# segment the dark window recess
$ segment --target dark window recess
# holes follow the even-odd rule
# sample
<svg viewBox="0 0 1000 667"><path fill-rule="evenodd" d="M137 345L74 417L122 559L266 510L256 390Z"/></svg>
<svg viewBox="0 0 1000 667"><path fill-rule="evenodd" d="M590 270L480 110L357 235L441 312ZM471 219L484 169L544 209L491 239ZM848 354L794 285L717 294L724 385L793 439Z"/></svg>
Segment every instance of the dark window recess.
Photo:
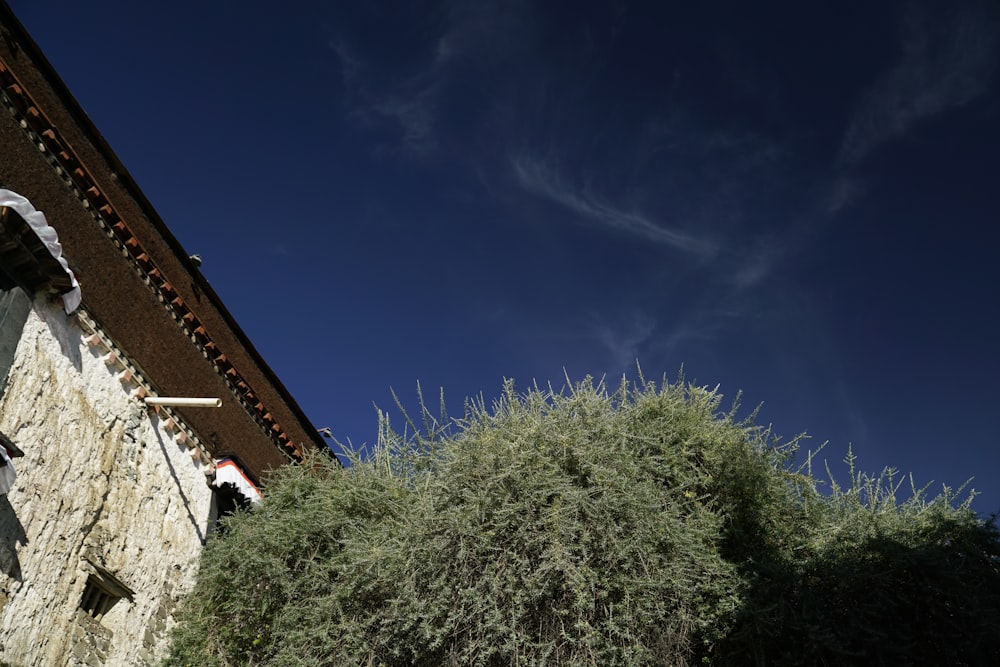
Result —
<svg viewBox="0 0 1000 667"><path fill-rule="evenodd" d="M88 579L87 585L82 599L80 607L95 619L100 620L114 605L121 598L102 588L92 575Z"/></svg>
<svg viewBox="0 0 1000 667"><path fill-rule="evenodd" d="M134 592L101 566L91 563L95 571L89 575L80 604L80 608L96 620L101 620L114 606L121 598L133 599Z"/></svg>
<svg viewBox="0 0 1000 667"><path fill-rule="evenodd" d="M223 525L219 524L219 520L232 515L239 510L248 510L251 506L251 502L245 498L241 492L231 483L226 483L214 488L216 504L217 514L215 529L220 534L224 534L225 530Z"/></svg>

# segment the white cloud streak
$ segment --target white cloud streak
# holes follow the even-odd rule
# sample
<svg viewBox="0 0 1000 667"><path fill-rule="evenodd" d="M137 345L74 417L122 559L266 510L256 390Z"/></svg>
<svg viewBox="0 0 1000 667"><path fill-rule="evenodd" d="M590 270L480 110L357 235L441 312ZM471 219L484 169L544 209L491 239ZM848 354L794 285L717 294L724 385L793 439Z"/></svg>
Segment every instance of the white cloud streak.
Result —
<svg viewBox="0 0 1000 667"><path fill-rule="evenodd" d="M526 156L513 156L510 162L518 184L528 192L557 204L570 211L584 221L611 231L629 235L671 247L689 254L704 258L714 255L718 249L718 244L709 239L697 237L679 229L660 224L639 212L622 209L600 200L588 191L575 189L564 182L558 170L543 160Z"/></svg>
<svg viewBox="0 0 1000 667"><path fill-rule="evenodd" d="M442 82L437 62L401 83L386 83L379 80L370 70L368 63L344 39L338 39L332 46L339 62L345 94L345 105L350 118L363 126L373 126L387 121L399 130L401 146L416 156L424 157L433 152L437 146L435 131L439 92Z"/></svg>
<svg viewBox="0 0 1000 667"><path fill-rule="evenodd" d="M397 123L402 133L402 143L417 156L425 156L434 151L438 144L435 135L437 86L431 85L417 90L406 96L390 96L373 103L369 107L371 111L381 116L392 120Z"/></svg>
<svg viewBox="0 0 1000 667"><path fill-rule="evenodd" d="M441 98L454 80L455 71L470 62L499 60L518 49L526 30L528 6L517 3L499 3L492 0L454 0L446 3L448 17L443 22L431 57L415 61L413 71L400 79L395 76L379 77L362 57L342 38L332 44L340 64L349 116L361 125L377 125L387 121L400 131L399 143L404 150L419 158L430 157L444 142L439 131L441 111L448 106Z"/></svg>
<svg viewBox="0 0 1000 667"><path fill-rule="evenodd" d="M732 275L732 285L739 291L750 289L765 280L772 273L777 263L787 254L787 246L774 238L759 241L755 249L742 253L743 262L736 269Z"/></svg>
<svg viewBox="0 0 1000 667"><path fill-rule="evenodd" d="M612 372L623 371L633 367L640 358L643 345L652 338L657 328L656 320L652 317L641 311L636 310L622 322L615 322L613 325L607 322L602 322L597 325L594 331L596 338L611 354L615 367Z"/></svg>
<svg viewBox="0 0 1000 667"><path fill-rule="evenodd" d="M842 141L840 156L841 164L850 165L859 163L880 145L903 136L919 122L948 110L966 105L986 91L996 68L997 58L997 24L965 5L951 21L913 9L904 21L901 36L902 58L880 81L871 88L858 105Z"/></svg>

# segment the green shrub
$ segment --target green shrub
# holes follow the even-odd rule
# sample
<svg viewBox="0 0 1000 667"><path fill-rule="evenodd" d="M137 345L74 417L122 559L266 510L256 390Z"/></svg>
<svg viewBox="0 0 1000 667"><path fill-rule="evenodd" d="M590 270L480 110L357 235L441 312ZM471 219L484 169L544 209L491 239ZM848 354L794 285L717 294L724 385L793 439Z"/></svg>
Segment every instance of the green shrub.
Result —
<svg viewBox="0 0 1000 667"><path fill-rule="evenodd" d="M772 433L721 409L719 393L683 383L620 385L613 391L588 379L563 394L535 388L520 396L509 382L496 404L471 403L452 429L426 412L417 436L401 437L382 418L378 445L370 457L343 469L319 456L277 472L259 509L229 518L227 532L206 547L197 587L190 596L167 665L675 665L698 664L1000 664L998 535L994 521L982 521L949 494L929 501L921 490L900 504L893 474L870 478L850 468L851 486L820 493L810 466L793 468L798 440L782 445Z"/></svg>

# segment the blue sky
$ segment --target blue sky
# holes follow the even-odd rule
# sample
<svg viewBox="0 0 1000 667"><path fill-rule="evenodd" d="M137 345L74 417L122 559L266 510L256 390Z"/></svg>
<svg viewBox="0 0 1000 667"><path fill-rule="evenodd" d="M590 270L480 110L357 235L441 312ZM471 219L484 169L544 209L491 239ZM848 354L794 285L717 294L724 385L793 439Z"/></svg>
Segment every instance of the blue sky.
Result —
<svg viewBox="0 0 1000 667"><path fill-rule="evenodd" d="M443 387L453 414L467 395L495 396L506 376L521 384L634 372L637 357L650 378L684 367L688 378L763 405L760 418L788 437L807 430L836 468L851 443L865 471L892 465L937 489L974 477L979 512L1000 511L1000 444L997 435L1000 230L1000 6L988 0L840 3L501 2L427 0L419 2L219 1L156 3L10 0L13 8L187 250L202 254L204 274L316 425L358 445L376 438L375 404L391 409L390 386L408 401L418 379L429 394Z"/></svg>

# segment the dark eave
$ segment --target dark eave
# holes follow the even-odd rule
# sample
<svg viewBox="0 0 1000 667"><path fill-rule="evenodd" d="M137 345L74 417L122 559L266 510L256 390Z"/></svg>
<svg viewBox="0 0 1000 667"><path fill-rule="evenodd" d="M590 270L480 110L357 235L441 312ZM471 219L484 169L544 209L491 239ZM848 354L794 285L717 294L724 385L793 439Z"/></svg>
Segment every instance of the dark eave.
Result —
<svg viewBox="0 0 1000 667"><path fill-rule="evenodd" d="M24 452L19 448L4 434L0 432L0 446L3 446L7 450L8 454L11 458L22 457L24 456Z"/></svg>
<svg viewBox="0 0 1000 667"><path fill-rule="evenodd" d="M61 265L50 253L42 241L26 221L15 210L0 205L0 268L12 281L33 293L43 290L61 292L71 289L73 285L68 275Z"/></svg>

